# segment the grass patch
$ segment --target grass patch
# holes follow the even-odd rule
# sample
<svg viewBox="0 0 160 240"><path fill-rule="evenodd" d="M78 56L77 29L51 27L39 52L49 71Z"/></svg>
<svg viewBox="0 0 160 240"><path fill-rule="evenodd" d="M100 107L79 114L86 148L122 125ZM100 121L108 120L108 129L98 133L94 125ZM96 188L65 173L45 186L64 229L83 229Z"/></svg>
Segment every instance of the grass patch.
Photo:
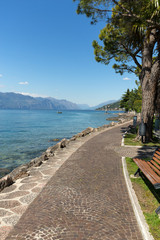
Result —
<svg viewBox="0 0 160 240"><path fill-rule="evenodd" d="M153 236L155 240L160 240L160 220L158 216L155 212L155 210L159 207L160 203L160 190L155 190L153 186L143 174L142 173L140 178L131 178L131 180L133 187L135 191L142 210L146 220L149 226L150 231ZM126 158L127 167L129 175L134 174L136 171L138 167L137 166L131 158Z"/></svg>
<svg viewBox="0 0 160 240"><path fill-rule="evenodd" d="M140 141L136 141L135 139L137 135L132 133L127 133L124 138L124 143L125 145L138 146L152 146L150 147L155 146L160 146L160 140L158 138L154 137L153 138L153 142L147 143L143 143Z"/></svg>

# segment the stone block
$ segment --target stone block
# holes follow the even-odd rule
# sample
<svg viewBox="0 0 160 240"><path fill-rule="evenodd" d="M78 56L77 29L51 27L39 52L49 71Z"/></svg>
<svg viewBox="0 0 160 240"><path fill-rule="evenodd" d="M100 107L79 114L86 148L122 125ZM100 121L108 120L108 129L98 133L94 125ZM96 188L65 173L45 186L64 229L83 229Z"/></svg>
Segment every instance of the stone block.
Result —
<svg viewBox="0 0 160 240"><path fill-rule="evenodd" d="M2 179L0 182L0 191L1 191L5 188L13 184L14 182L12 178L13 177L7 176L3 178Z"/></svg>

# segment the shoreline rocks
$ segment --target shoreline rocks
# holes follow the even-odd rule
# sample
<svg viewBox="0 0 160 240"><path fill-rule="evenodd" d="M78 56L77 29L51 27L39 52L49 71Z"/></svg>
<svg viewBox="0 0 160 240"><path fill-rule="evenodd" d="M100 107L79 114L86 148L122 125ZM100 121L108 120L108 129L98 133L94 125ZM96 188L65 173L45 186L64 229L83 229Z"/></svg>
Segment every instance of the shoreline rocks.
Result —
<svg viewBox="0 0 160 240"><path fill-rule="evenodd" d="M131 112L127 113L120 113L116 114L118 113L115 114L118 115L119 116L106 118L106 120L110 121L114 121L123 122L126 120L132 120L133 118L134 115L135 117L135 113L134 112Z"/></svg>
<svg viewBox="0 0 160 240"><path fill-rule="evenodd" d="M61 140L57 138L56 138L55 139L51 139L47 142L57 142Z"/></svg>
<svg viewBox="0 0 160 240"><path fill-rule="evenodd" d="M0 179L0 193L5 187L9 186L14 183L17 179L22 178L23 178L30 175L29 173L30 169L34 167L38 167L46 161L51 157L53 157L58 149L62 149L64 148L73 141L75 141L80 138L84 137L93 132L96 132L104 130L107 128L120 124L122 121L121 120L118 122L111 122L111 123L107 125L108 124L95 128L89 127L82 131L83 132L78 133L69 139L63 138L65 139L63 139L53 146L49 147L40 157L37 157L31 160L31 161L16 168L11 172L5 176ZM122 119L124 120L123 122L127 121L129 120L127 119Z"/></svg>

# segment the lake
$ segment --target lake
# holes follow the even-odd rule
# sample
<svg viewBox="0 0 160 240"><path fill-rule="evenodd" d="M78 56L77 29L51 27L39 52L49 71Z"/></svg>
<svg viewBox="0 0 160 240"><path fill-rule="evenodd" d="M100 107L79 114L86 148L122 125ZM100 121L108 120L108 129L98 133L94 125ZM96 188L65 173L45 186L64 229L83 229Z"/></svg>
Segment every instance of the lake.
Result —
<svg viewBox="0 0 160 240"><path fill-rule="evenodd" d="M0 176L1 177L7 173L7 170L11 171L16 167L22 164L26 163L32 159L39 156L49 147L55 144L52 140L56 138L60 140L64 138L71 138L72 136L88 127L92 127L95 128L111 122L106 120L105 118L115 116L115 112L111 111L106 115L104 111L92 111L84 110L74 111L66 110L61 113L63 114L58 114L57 111L51 110L0 110Z"/></svg>

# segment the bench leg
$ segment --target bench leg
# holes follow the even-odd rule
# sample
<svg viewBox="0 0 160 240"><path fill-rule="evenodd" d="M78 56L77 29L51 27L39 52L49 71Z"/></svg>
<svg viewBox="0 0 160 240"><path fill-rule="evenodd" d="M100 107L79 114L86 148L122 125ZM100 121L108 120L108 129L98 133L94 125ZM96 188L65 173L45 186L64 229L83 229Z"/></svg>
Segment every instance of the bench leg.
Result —
<svg viewBox="0 0 160 240"><path fill-rule="evenodd" d="M160 205L155 211L157 215L160 215Z"/></svg>
<svg viewBox="0 0 160 240"><path fill-rule="evenodd" d="M140 169L138 168L134 175L135 177L139 177L140 175Z"/></svg>

